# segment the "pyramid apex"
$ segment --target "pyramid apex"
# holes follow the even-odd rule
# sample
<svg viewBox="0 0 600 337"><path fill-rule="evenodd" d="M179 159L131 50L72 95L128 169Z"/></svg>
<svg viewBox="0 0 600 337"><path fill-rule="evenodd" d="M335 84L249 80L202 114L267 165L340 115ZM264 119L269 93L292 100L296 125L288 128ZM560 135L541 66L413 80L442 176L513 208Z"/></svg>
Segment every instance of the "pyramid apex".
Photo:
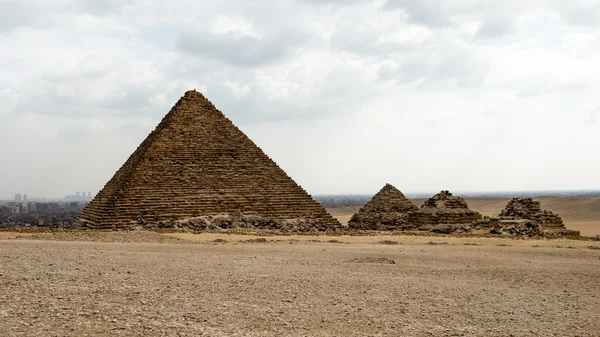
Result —
<svg viewBox="0 0 600 337"><path fill-rule="evenodd" d="M439 194L438 192L438 195L443 196L453 196L453 195L450 191L446 190L441 190Z"/></svg>
<svg viewBox="0 0 600 337"><path fill-rule="evenodd" d="M380 192L381 191L395 191L400 192L396 187L391 184L387 183L381 188Z"/></svg>
<svg viewBox="0 0 600 337"><path fill-rule="evenodd" d="M186 91L184 94L184 98L201 98L205 99L205 96L200 92L195 89L193 89Z"/></svg>

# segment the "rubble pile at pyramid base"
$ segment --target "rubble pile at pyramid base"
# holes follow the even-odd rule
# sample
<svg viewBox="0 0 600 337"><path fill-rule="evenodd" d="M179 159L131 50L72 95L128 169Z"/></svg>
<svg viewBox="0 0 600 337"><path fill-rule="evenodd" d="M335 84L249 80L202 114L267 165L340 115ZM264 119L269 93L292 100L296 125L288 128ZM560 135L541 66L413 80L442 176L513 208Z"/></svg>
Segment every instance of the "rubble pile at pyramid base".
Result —
<svg viewBox="0 0 600 337"><path fill-rule="evenodd" d="M380 214L373 213L369 214L355 214L349 222L349 229L354 230L380 231L401 230L405 230L411 228L408 224L408 214L404 213L390 213Z"/></svg>
<svg viewBox="0 0 600 337"><path fill-rule="evenodd" d="M417 210L417 207L410 202L401 192L390 184L386 184L368 203L359 210L359 212L353 215L348 224L351 230L373 230L377 231L398 230L408 229L408 214Z"/></svg>
<svg viewBox="0 0 600 337"><path fill-rule="evenodd" d="M230 231L240 229L245 229L258 230L263 232L282 233L302 233L338 231L342 230L342 226L324 222L319 219L302 218L290 219L282 219L262 217L257 215L234 214L222 213L223 214L210 215L170 220L163 220L156 222L139 222L132 221L127 227L104 228L108 229L141 230L169 229L191 231ZM98 229L94 224L83 220L76 221L75 229Z"/></svg>
<svg viewBox="0 0 600 337"><path fill-rule="evenodd" d="M428 229L435 232L438 225L461 224L469 224L477 220L481 219L481 215L477 212L469 209L467 204L463 198L454 196L448 191L444 190L425 201L421 209L416 212L410 214L408 220L411 225L424 230ZM446 231L451 229L447 226L442 226ZM458 225L457 230L462 229Z"/></svg>

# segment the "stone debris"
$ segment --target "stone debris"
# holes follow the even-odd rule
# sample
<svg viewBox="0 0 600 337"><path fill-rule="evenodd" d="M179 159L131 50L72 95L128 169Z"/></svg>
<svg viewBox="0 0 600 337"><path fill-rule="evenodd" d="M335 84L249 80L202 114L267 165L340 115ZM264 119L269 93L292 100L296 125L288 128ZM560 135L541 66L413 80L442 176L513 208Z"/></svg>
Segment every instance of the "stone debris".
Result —
<svg viewBox="0 0 600 337"><path fill-rule="evenodd" d="M189 91L183 96L84 210L74 224L74 228L108 229L167 228L213 229L237 227L250 227L301 231L336 230L341 228L341 224L334 218L304 190L291 179L285 172L199 92Z"/></svg>
<svg viewBox="0 0 600 337"><path fill-rule="evenodd" d="M395 264L397 263L393 260L385 257L363 257L359 258L355 258L347 261L347 262L354 263L367 263L388 264Z"/></svg>
<svg viewBox="0 0 600 337"><path fill-rule="evenodd" d="M262 217L255 215L242 215L237 217L224 213L222 214L212 215L190 218L168 221L161 221L156 224L145 225L145 229L178 229L200 231L224 231L234 229L257 229L266 232L280 233L309 232L319 232L328 231L332 229L331 225L318 220L305 218L295 219L281 219L269 217Z"/></svg>
<svg viewBox="0 0 600 337"><path fill-rule="evenodd" d="M399 230L407 227L408 214L418 209L410 200L405 197L403 193L390 184L386 184L372 199L355 214L353 215L348 224L351 230Z"/></svg>
<svg viewBox="0 0 600 337"><path fill-rule="evenodd" d="M502 235L519 236L526 236L530 237L543 236L544 234L542 229L539 224L530 221L523 220L519 221L513 221L499 222L490 230L490 234Z"/></svg>
<svg viewBox="0 0 600 337"><path fill-rule="evenodd" d="M462 198L453 195L448 190L444 190L425 201L421 209L416 212L410 214L408 220L411 225L418 228L427 229L436 232L446 233L466 230L464 226L448 226L446 225L468 224L481 219L481 215L477 212L469 209L466 201Z"/></svg>

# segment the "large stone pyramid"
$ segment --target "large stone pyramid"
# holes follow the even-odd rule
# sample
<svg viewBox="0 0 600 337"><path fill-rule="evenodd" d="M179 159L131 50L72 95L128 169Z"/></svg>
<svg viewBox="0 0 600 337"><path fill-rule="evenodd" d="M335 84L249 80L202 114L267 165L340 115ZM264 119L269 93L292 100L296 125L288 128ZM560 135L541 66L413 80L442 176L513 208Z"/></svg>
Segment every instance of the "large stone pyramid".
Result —
<svg viewBox="0 0 600 337"><path fill-rule="evenodd" d="M197 229L208 229L246 227L288 231L309 231L337 229L342 225L297 184L272 160L209 101L199 92L189 91L183 96L84 210L75 223L76 227L103 229L173 227Z"/></svg>
<svg viewBox="0 0 600 337"><path fill-rule="evenodd" d="M403 193L390 184L386 184L376 195L351 218L348 224L351 229L360 230L389 230L402 229L407 223L408 214L417 210L417 207L406 198Z"/></svg>

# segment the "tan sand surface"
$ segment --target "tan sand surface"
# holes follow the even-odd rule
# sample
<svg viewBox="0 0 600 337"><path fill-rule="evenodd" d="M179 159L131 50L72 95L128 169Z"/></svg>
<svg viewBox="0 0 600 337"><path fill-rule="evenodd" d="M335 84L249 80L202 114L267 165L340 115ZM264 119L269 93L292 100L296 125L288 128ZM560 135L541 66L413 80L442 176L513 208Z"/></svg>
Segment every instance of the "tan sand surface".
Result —
<svg viewBox="0 0 600 337"><path fill-rule="evenodd" d="M22 233L16 232L0 231L0 240L11 239L20 238L33 235L32 233Z"/></svg>
<svg viewBox="0 0 600 337"><path fill-rule="evenodd" d="M143 232L84 234L86 233L36 233L25 238L0 240L0 331L7 336L384 336L509 336L597 336L600 329L600 286L600 242L568 240L524 240L392 236L363 237L303 236L265 236L262 244L257 236L212 234L163 234ZM395 241L400 244L379 244L383 240Z"/></svg>
<svg viewBox="0 0 600 337"><path fill-rule="evenodd" d="M562 238L558 239L538 239L516 238L461 237L445 236L429 236L389 235L355 236L343 235L337 236L321 235L317 236L309 235L289 235L281 236L275 235L269 236L261 235L243 235L212 233L202 233L198 234L188 233L168 233L163 235L174 237L189 242L201 242L208 243L217 240L225 240L230 243L244 243L249 240L254 240L258 238L262 238L270 242L276 242L295 241L329 243L362 244L379 244L383 241L392 241L400 245L431 245L436 244L459 245L498 246L541 247L556 248L564 247L586 249L592 246L600 246L600 241L575 240Z"/></svg>

